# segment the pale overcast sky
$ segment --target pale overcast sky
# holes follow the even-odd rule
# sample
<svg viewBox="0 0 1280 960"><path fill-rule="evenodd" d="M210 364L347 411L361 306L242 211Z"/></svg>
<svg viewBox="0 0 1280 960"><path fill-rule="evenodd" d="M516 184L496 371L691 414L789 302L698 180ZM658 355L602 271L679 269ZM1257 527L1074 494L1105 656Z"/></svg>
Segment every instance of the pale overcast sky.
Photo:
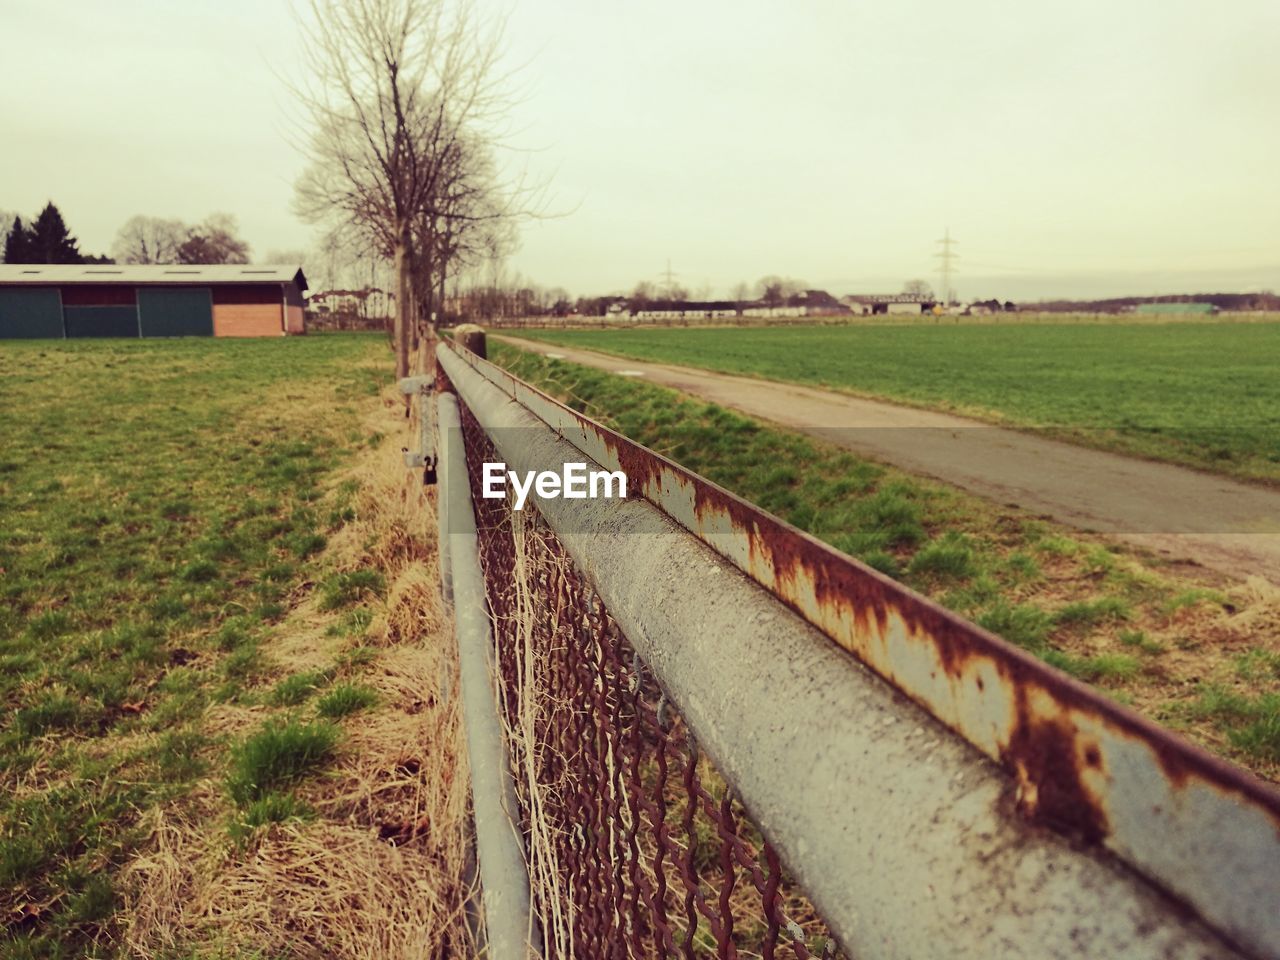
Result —
<svg viewBox="0 0 1280 960"><path fill-rule="evenodd" d="M1280 287L1280 4L1273 0L878 0L732 0L518 0L510 5L509 60L522 68L514 142L530 151L509 158L552 180L549 208L564 215L526 228L512 266L538 282L581 294L626 289L671 267L686 286L719 292L769 273L791 275L838 293L895 290L909 277L937 280L932 255L945 227L959 240L958 289L963 296L1029 297ZM135 212L197 221L213 210L233 213L255 252L308 245L312 231L291 214L292 183L303 163L290 140L294 107L280 77L297 75L299 43L287 0L0 0L0 208L28 215L53 198L88 252L106 251L121 223Z"/></svg>

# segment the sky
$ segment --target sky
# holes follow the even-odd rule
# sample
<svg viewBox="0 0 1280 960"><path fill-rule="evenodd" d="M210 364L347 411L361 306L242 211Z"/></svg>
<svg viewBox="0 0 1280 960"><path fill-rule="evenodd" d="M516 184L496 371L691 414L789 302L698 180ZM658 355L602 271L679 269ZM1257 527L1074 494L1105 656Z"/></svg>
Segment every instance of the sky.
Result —
<svg viewBox="0 0 1280 960"><path fill-rule="evenodd" d="M670 269L687 289L719 295L770 273L793 277L836 293L896 291L912 277L939 284L935 254L945 229L957 240L955 288L961 297L1028 299L1280 288L1280 4L1270 0L1038 0L792 0L644 0L475 0L487 14L507 16L506 65L515 97L500 157L508 170L544 185L540 218L525 224L509 268L540 284L588 294L627 290ZM52 198L88 252L106 252L122 222L137 213L196 221L217 210L235 215L256 256L311 245L315 230L292 213L293 183L303 168L304 123L288 84L303 76L301 38L288 0L0 0L0 209L31 215Z"/></svg>

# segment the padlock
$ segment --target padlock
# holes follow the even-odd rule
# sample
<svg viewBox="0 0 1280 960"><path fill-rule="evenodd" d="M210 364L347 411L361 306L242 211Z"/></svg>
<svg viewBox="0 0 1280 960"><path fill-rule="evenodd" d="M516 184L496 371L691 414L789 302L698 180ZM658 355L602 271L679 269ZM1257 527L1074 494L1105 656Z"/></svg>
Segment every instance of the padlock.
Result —
<svg viewBox="0 0 1280 960"><path fill-rule="evenodd" d="M438 481L436 465L436 458L430 458L427 462L424 468L423 481L424 485L435 485Z"/></svg>

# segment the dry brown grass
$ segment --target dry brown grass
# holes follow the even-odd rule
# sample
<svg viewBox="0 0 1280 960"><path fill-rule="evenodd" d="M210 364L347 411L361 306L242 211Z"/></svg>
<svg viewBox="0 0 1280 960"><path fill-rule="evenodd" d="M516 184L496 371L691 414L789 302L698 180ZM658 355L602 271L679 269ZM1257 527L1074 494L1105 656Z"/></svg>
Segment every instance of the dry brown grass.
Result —
<svg viewBox="0 0 1280 960"><path fill-rule="evenodd" d="M269 691L282 677L325 668L377 691L378 705L347 720L336 764L296 789L296 796L315 811L315 818L262 826L240 843L226 829L233 810L216 768L192 795L150 812L144 824L150 840L123 873L127 891L123 940L128 954L140 958L199 957L379 958L464 957L475 954L464 914L467 892L468 776L456 694L450 689L456 676L451 626L439 596L433 497L402 464L399 451L406 426L398 396L387 393L367 426L386 437L336 482L355 481L354 518L332 537L323 562L337 572L373 567L387 578L386 598L372 604L373 621L363 636L353 638L337 628L344 611L323 611L310 590L299 590L289 614L261 649L270 663L257 683L258 697L208 708L202 726L223 739L239 738L271 716L300 710L270 705Z"/></svg>

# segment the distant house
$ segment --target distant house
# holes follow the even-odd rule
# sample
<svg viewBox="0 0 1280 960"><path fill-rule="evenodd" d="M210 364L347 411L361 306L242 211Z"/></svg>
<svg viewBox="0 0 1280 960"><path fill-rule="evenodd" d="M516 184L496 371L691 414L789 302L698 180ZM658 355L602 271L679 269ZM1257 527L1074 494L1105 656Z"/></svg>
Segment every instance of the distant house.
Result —
<svg viewBox="0 0 1280 960"><path fill-rule="evenodd" d="M788 298L787 304L791 306L800 307L803 315L808 316L848 314L852 312L849 307L825 291L819 290L805 290Z"/></svg>
<svg viewBox="0 0 1280 960"><path fill-rule="evenodd" d="M87 264L78 265L0 264L0 338L163 337L206 336L229 337L263 337L305 333L303 292L308 288L305 277L298 266L216 265L133 265Z"/></svg>
<svg viewBox="0 0 1280 960"><path fill-rule="evenodd" d="M1003 312L1014 309L1013 303L1003 304L997 299L990 299L982 301L975 301L969 305L969 313L972 315L989 315Z"/></svg>

